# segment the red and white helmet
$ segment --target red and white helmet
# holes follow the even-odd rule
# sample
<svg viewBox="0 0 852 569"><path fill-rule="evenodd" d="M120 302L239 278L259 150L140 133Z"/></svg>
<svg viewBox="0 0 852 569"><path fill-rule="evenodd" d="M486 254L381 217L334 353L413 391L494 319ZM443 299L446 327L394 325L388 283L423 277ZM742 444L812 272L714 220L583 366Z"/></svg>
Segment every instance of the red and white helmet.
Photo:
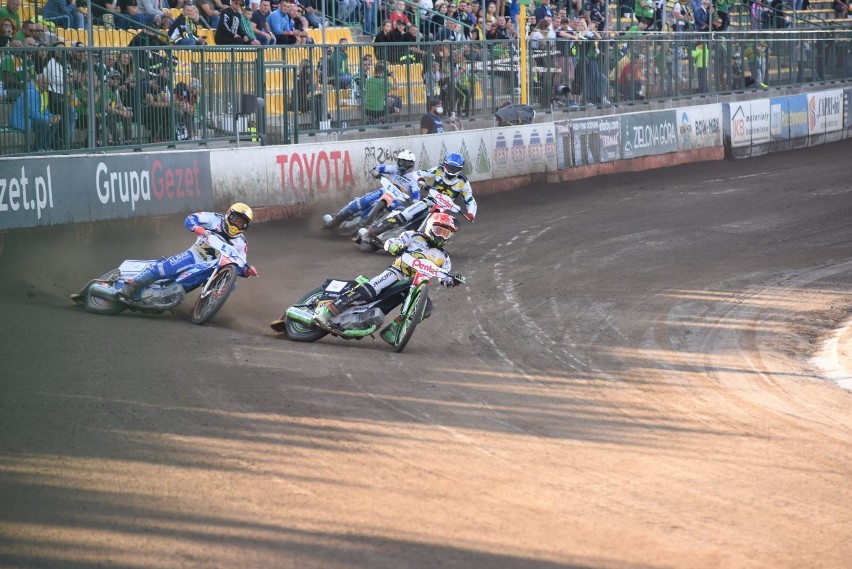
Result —
<svg viewBox="0 0 852 569"><path fill-rule="evenodd" d="M457 229L457 226L453 217L445 213L432 213L427 220L424 229L424 233L431 244L437 247L442 247L446 241L450 238Z"/></svg>

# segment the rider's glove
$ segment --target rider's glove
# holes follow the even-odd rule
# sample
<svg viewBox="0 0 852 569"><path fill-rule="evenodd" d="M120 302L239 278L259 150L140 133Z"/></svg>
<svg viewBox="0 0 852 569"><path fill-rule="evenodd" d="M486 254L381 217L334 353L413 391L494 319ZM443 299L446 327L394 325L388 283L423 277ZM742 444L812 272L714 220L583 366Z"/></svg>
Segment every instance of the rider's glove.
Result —
<svg viewBox="0 0 852 569"><path fill-rule="evenodd" d="M403 249L402 245L388 241L386 241L384 247L386 251L395 256L401 253Z"/></svg>
<svg viewBox="0 0 852 569"><path fill-rule="evenodd" d="M473 222L475 217L474 214L468 212L464 214L464 217L471 222Z"/></svg>
<svg viewBox="0 0 852 569"><path fill-rule="evenodd" d="M253 277L251 276L259 277L259 273L255 266L247 265L246 264L244 272L246 277Z"/></svg>
<svg viewBox="0 0 852 569"><path fill-rule="evenodd" d="M381 174L377 168L372 168L370 172L371 176L377 179L381 177Z"/></svg>
<svg viewBox="0 0 852 569"><path fill-rule="evenodd" d="M199 236L204 236L208 233L207 229L201 226L195 226L192 228L192 232Z"/></svg>
<svg viewBox="0 0 852 569"><path fill-rule="evenodd" d="M447 287L454 287L464 283L464 278L461 274L457 273L452 275L442 283Z"/></svg>
<svg viewBox="0 0 852 569"><path fill-rule="evenodd" d="M427 185L425 178L418 178L417 183L417 184L420 189L424 189L428 187L428 183Z"/></svg>

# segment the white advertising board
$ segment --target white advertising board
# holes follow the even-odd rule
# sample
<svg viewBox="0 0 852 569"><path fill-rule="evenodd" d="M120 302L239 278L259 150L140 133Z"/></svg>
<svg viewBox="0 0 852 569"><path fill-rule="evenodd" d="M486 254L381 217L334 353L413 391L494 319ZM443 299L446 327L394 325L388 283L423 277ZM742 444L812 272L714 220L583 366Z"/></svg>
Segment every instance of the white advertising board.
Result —
<svg viewBox="0 0 852 569"><path fill-rule="evenodd" d="M678 132L678 145L680 150L688 150L712 147L718 147L722 145L722 104L712 104L708 105L677 108L676 113Z"/></svg>

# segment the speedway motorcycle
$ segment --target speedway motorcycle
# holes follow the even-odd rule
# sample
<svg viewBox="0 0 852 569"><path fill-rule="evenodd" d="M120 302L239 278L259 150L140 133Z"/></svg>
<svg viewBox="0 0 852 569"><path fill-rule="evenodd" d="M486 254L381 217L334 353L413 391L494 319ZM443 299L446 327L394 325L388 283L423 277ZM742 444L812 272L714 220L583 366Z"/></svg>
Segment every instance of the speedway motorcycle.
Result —
<svg viewBox="0 0 852 569"><path fill-rule="evenodd" d="M361 253L371 253L383 248L385 243L390 239L398 237L405 231L414 229L419 230L429 214L438 211L442 211L446 213L457 213L461 211L461 207L454 202L450 197L432 188L428 188L428 194L421 199L429 206L404 224L397 224L397 217L404 208L397 208L376 220L368 226L360 229L353 240L357 242Z"/></svg>
<svg viewBox="0 0 852 569"><path fill-rule="evenodd" d="M215 233L207 233L201 246L210 254L210 259L181 273L175 278L158 280L139 289L129 299L120 293L127 279L132 279L155 260L126 260L117 268L91 281L78 293L71 295L71 299L83 306L88 312L104 315L114 315L128 310L151 314L157 314L172 310L184 300L186 294L200 287L201 291L191 312L191 323L202 325L208 322L224 304L235 287L239 268L245 266L247 261L243 253Z"/></svg>
<svg viewBox="0 0 852 569"><path fill-rule="evenodd" d="M372 335L383 323L388 314L401 304L400 322L394 331L391 326L382 332L381 337L393 346L395 352L402 352L409 341L417 325L430 314L431 308L427 286L433 279L449 277L461 285L466 280L460 275L452 275L420 254L403 253L400 257L402 263L413 270L413 277L399 281L380 292L376 298L365 304L350 307L331 319L327 329L317 325L314 318L318 309L332 302L359 284L370 280L361 275L355 280L328 279L320 286L309 291L293 305L288 307L280 319L270 323L271 328L277 332L285 332L289 340L301 342L314 342L329 334L347 339L360 339Z"/></svg>
<svg viewBox="0 0 852 569"><path fill-rule="evenodd" d="M380 181L383 191L381 198L366 212L357 211L342 221L334 230L340 235L348 237L356 236L359 230L370 225L390 209L402 209L411 203L411 198L405 190L387 177L381 176ZM327 214L322 217L325 223L330 222L333 216Z"/></svg>

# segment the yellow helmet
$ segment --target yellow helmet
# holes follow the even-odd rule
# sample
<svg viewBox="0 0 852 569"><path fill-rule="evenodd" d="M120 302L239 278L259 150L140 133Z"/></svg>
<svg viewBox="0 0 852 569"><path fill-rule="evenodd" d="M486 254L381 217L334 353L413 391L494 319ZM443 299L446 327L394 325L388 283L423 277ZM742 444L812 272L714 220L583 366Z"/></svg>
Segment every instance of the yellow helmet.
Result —
<svg viewBox="0 0 852 569"><path fill-rule="evenodd" d="M234 203L227 211L225 217L225 227L227 234L231 237L235 237L241 234L249 225L253 219L253 213L250 207L243 203Z"/></svg>

